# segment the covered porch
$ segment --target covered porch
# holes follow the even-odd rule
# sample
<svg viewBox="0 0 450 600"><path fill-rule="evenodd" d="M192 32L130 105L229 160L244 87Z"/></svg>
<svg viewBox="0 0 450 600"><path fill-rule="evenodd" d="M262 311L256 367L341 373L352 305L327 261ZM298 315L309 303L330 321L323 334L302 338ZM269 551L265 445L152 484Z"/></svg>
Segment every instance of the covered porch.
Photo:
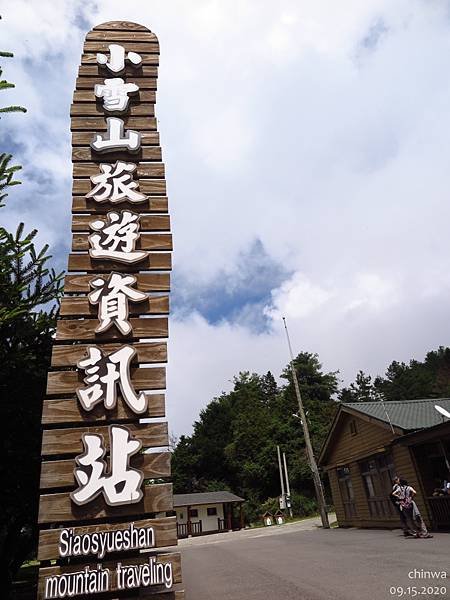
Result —
<svg viewBox="0 0 450 600"><path fill-rule="evenodd" d="M227 491L211 492L174 495L174 508L177 519L177 528L178 538L183 538L194 536L238 530L244 527L244 521L243 504L245 500Z"/></svg>
<svg viewBox="0 0 450 600"><path fill-rule="evenodd" d="M410 434L398 441L399 444L409 446L416 468L422 491L427 507L429 519L433 529L450 530L450 490L445 485L450 482L450 420L429 429Z"/></svg>

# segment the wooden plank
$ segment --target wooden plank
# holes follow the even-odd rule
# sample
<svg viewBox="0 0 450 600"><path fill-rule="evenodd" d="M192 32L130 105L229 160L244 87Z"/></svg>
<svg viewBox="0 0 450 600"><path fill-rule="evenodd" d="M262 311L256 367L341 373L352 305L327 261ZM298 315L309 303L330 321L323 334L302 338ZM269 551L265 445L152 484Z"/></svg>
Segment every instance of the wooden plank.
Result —
<svg viewBox="0 0 450 600"><path fill-rule="evenodd" d="M159 44L154 42L132 42L128 44L121 44L125 47L126 51L132 51L138 53L159 54ZM86 41L83 46L83 52L96 52L109 53L109 49L108 47L111 43L115 43L110 41Z"/></svg>
<svg viewBox="0 0 450 600"><path fill-rule="evenodd" d="M50 399L44 400L43 406L42 423L45 425L70 424L77 423L108 422L116 421L118 422L129 421L136 418L135 413L122 401L117 402L115 409L106 411L103 405L94 407L92 411L84 411L81 406L77 398L74 395L72 398L56 399ZM165 417L165 398L164 394L147 394L148 398L148 410L139 417L141 418L156 418Z"/></svg>
<svg viewBox="0 0 450 600"><path fill-rule="evenodd" d="M136 245L136 249L151 250L155 251L160 250L168 251L172 250L172 238L171 234L152 234L142 233L137 241ZM88 250L90 247L87 233L74 233L72 240L72 250L76 252L81 251Z"/></svg>
<svg viewBox="0 0 450 600"><path fill-rule="evenodd" d="M118 116L122 119L122 115L111 112L106 112L101 102L97 102L95 103L77 103L71 105L70 116L101 116L106 119L109 116ZM129 107L125 114L135 117L143 116L154 117L155 113L154 104L140 103L130 103Z"/></svg>
<svg viewBox="0 0 450 600"><path fill-rule="evenodd" d="M153 519L146 519L135 521L134 524L135 528L147 528L152 527L154 532L154 548L160 548L173 546L177 545L176 516ZM46 560L59 559L59 541L60 531L56 529L41 530L39 534L39 550L37 559L41 561ZM127 528L128 523L121 523L117 524L107 524L78 527L73 528L73 535L83 535L106 531L115 531Z"/></svg>
<svg viewBox="0 0 450 600"><path fill-rule="evenodd" d="M172 484L155 484L144 487L144 497L139 503L110 508L100 497L90 503L83 506L77 506L72 502L68 493L48 494L40 496L38 524L59 523L68 523L76 521L88 521L106 518L124 518L128 516L139 515L169 511L173 510Z"/></svg>
<svg viewBox="0 0 450 600"><path fill-rule="evenodd" d="M83 146L90 145L93 138L93 132L81 131L72 131L72 146ZM158 146L160 143L160 139L158 131L142 131L141 134L141 146ZM104 155L100 154L96 154L98 155L100 161ZM139 152L132 156L139 156Z"/></svg>
<svg viewBox="0 0 450 600"><path fill-rule="evenodd" d="M87 34L85 39L88 41L105 41L108 43L112 43L120 41L130 42L134 44L136 42L143 42L152 43L158 46L158 40L155 34L149 31L138 31L129 29L116 31L108 30L102 30L94 29ZM129 49L134 51L134 47Z"/></svg>
<svg viewBox="0 0 450 600"><path fill-rule="evenodd" d="M157 78L158 74L158 65L142 65L135 68L130 65L126 65L125 69L119 74L111 74L107 68L101 65L93 64L86 65L80 64L78 71L78 75L81 77L103 77L104 80L108 78L119 77L129 82L133 82L135 77L140 78L146 77L153 78Z"/></svg>
<svg viewBox="0 0 450 600"><path fill-rule="evenodd" d="M133 162L144 161L161 161L162 157L161 146L145 146L137 153L133 153ZM72 162L91 162L98 159L101 159L101 155L96 152L89 146L73 147L72 150ZM127 162L129 161L130 157L129 153L125 152L118 152L114 153L108 153L108 162L113 162L120 160Z"/></svg>
<svg viewBox="0 0 450 600"><path fill-rule="evenodd" d="M151 555L145 554L132 558L120 559L120 561L107 561L102 564L102 568L106 568L110 570L109 591L101 594L102 598L115 594L123 589L118 587L117 574L117 563L120 562L123 566L148 564ZM45 578L66 574L82 572L87 563L62 567L58 566L43 568L39 570L38 592L37 597L38 600L45 600L46 596L45 591ZM158 554L156 558L158 563L172 563L172 571L173 585L178 584L182 582L181 563L181 557L180 553L172 553L168 554ZM130 593L137 593L141 594L141 591L150 594L149 597L158 599L158 597L168 600L170 593L174 597L175 591L165 589L164 582L160 585L155 585L127 590ZM100 560L90 565L93 569L97 568L97 564Z"/></svg>
<svg viewBox="0 0 450 600"><path fill-rule="evenodd" d="M139 191L144 194L153 195L161 195L165 196L167 193L165 180L147 179L141 179L139 182ZM92 188L92 185L89 179L75 179L73 182L73 195L84 195L90 192ZM106 162L105 158L101 158Z"/></svg>
<svg viewBox="0 0 450 600"><path fill-rule="evenodd" d="M82 434L95 434L103 436L105 448L109 450L110 439L108 426L91 426L87 427L44 430L42 438L42 447L41 452L43 457L66 455L75 455L83 452L84 448L82 441ZM167 422L162 423L128 424L126 426L129 430L131 434L142 442L142 447L161 447L168 446L168 435Z"/></svg>
<svg viewBox="0 0 450 600"><path fill-rule="evenodd" d="M164 163L158 162L148 163L139 163L135 172L139 178L152 178L161 179L165 177L165 172ZM98 163L75 163L73 166L73 177L78 178L89 177L97 175L101 172ZM106 164L112 162L108 156L108 160L105 160Z"/></svg>
<svg viewBox="0 0 450 600"><path fill-rule="evenodd" d="M170 291L170 273L136 273L137 281L136 285L141 291L148 292L166 292ZM82 293L91 291L89 283L92 278L92 275L77 274L70 274L65 276L64 281L64 293ZM99 274L98 277L106 278L109 275Z"/></svg>
<svg viewBox="0 0 450 600"><path fill-rule="evenodd" d="M76 371L52 371L48 373L47 382L47 396L53 396L63 394L75 394L76 389L82 388L86 385L83 381L84 372L78 370ZM131 368L131 380L134 388L137 390L165 389L165 367L152 367L150 368Z"/></svg>
<svg viewBox="0 0 450 600"><path fill-rule="evenodd" d="M142 66L153 65L159 65L159 54L149 54L140 52L142 60ZM94 64L97 65L97 53L93 52L89 53L83 53L81 59L82 64L90 65Z"/></svg>
<svg viewBox="0 0 450 600"><path fill-rule="evenodd" d="M140 217L140 232L151 231L170 231L170 215L149 215ZM89 215L74 215L72 218L72 231L77 232L89 232L90 230L89 225L93 220L106 221L106 216L100 215L94 219ZM112 206L109 203L109 210L122 210L120 206Z"/></svg>
<svg viewBox="0 0 450 600"><path fill-rule="evenodd" d="M88 130L92 132L101 132L106 131L107 127L106 117L71 117L71 130ZM152 117L144 117L124 116L123 120L125 123L125 129L128 130L130 129L139 131L150 130L156 130L157 126L156 118Z"/></svg>
<svg viewBox="0 0 450 600"><path fill-rule="evenodd" d="M154 270L158 271L167 270L171 270L171 253L156 252L150 253L142 260L132 265L132 266L114 261L105 261L91 258L88 254L70 254L68 262L68 271L73 271L80 272L84 271L89 272L102 272L109 271L128 272L134 269L143 271L148 270Z"/></svg>
<svg viewBox="0 0 450 600"><path fill-rule="evenodd" d="M93 31L111 30L116 31L143 31L147 32L152 33L148 28L140 24L128 21L110 21L95 26L92 30Z"/></svg>
<svg viewBox="0 0 450 600"><path fill-rule="evenodd" d="M168 201L167 197L161 196L153 196L144 201L134 205L128 202L120 202L120 210L130 210L136 213L168 213ZM99 203L84 196L73 196L72 211L74 213L82 213L103 214L110 211L112 208L111 204L107 202L103 203Z"/></svg>
<svg viewBox="0 0 450 600"><path fill-rule="evenodd" d="M84 76L78 76L76 79L76 89L79 90L87 89L88 90L93 90L95 85L104 83L105 77L100 76L96 77L90 76L86 77ZM157 77L139 77L135 76L137 77L133 77L133 83L137 84L141 90L157 90Z"/></svg>
<svg viewBox="0 0 450 600"><path fill-rule="evenodd" d="M51 366L59 368L64 367L75 367L80 360L86 358L89 346L88 344L80 344L53 345L52 351ZM135 345L136 353L132 363L134 365L145 363L162 363L167 362L167 346L166 342L143 342ZM101 349L108 354L117 350L122 346L120 343L102 344Z"/></svg>
<svg viewBox="0 0 450 600"><path fill-rule="evenodd" d="M75 464L73 458L66 460L62 460L44 461L41 466L40 490L71 488L72 490L75 486L74 473L73 475ZM141 453L133 457L132 464L133 468L143 471L145 479L156 479L170 477L170 451L163 452Z"/></svg>
<svg viewBox="0 0 450 600"><path fill-rule="evenodd" d="M60 315L65 317L94 316L98 316L98 305L92 305L89 301L87 297L69 297L62 298L60 310ZM156 296L138 303L129 303L129 314L134 315L142 315L146 314L159 315L169 313L169 300L168 296Z"/></svg>

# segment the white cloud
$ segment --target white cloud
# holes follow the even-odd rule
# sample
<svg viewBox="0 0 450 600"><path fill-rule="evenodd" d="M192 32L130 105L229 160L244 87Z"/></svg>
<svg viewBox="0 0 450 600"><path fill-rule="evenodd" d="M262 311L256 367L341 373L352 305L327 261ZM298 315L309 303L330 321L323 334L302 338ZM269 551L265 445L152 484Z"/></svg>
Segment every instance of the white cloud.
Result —
<svg viewBox="0 0 450 600"><path fill-rule="evenodd" d="M219 0L127 2L100 0L95 3L18 0L2 15L2 48L16 52L16 59L3 61L4 76L18 87L2 96L2 105L12 102L28 106L28 114L1 117L0 134L4 147L13 144L16 160L24 164L23 185L13 190L1 221L13 229L19 219L40 230L40 240L68 249L70 190L69 108L85 28L112 19L130 19L147 25L159 35L162 51L157 111L167 173L175 246L174 261L183 285L190 285L190 298L214 285L219 273L247 275L241 259L258 239L271 261L291 276L282 284L268 281L272 302L248 304L229 321L213 326L188 311L172 325L170 376L171 403L177 407L176 432L188 427L198 411L239 369L272 370L277 374L286 362L281 315L288 315L295 347L319 352L326 369L342 368L343 377L350 380L359 368L379 373L394 358L407 360L449 340L446 322L450 276L449 201L450 105L450 24L445 1L410 0L343 0L283 0L276 4L263 0ZM265 313L269 319L269 332L257 335L243 324L252 322L252 311Z"/></svg>

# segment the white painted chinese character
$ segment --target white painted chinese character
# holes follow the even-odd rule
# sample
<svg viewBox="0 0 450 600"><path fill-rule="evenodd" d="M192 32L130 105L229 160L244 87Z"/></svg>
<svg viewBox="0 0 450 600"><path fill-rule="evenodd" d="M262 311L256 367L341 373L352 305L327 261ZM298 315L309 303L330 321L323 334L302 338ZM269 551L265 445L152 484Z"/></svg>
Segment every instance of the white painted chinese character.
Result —
<svg viewBox="0 0 450 600"><path fill-rule="evenodd" d="M84 453L76 457L77 466L73 472L79 487L71 495L72 500L78 505L83 505L93 500L102 493L106 503L110 506L117 506L137 503L142 499L143 493L141 488L144 477L143 472L130 467L130 458L138 452L142 445L139 440L132 438L130 432L126 427L113 425L109 428L110 444L110 469L108 474L105 458L106 449L102 435L92 434L82 434Z"/></svg>
<svg viewBox="0 0 450 600"><path fill-rule="evenodd" d="M110 59L108 63L108 57L102 53L97 53L97 63L105 67L113 73L118 73L124 70L125 66L125 48L118 44L112 44L108 46L110 54ZM139 54L129 51L126 56L126 59L130 62L132 66L137 67L142 63L142 58Z"/></svg>
<svg viewBox="0 0 450 600"><path fill-rule="evenodd" d="M92 148L98 152L109 152L121 150L127 150L131 152L135 152L139 150L141 146L141 136L140 132L129 130L124 135L124 121L117 117L109 117L106 119L107 123L107 130L106 134L94 134L94 137L90 144Z"/></svg>
<svg viewBox="0 0 450 600"><path fill-rule="evenodd" d="M135 250L135 244L140 235L139 232L139 215L132 212L124 210L119 212L109 211L106 216L106 222L102 220L93 221L89 225L91 229L97 232L88 237L91 248L89 251L90 257L98 259L111 259L126 263L134 263L142 260L148 255L148 251Z"/></svg>
<svg viewBox="0 0 450 600"><path fill-rule="evenodd" d="M106 163L100 163L100 173L90 177L91 181L95 186L85 197L92 198L99 203L109 201L113 203L119 203L123 201L128 201L134 203L142 202L147 199L146 195L136 191L139 186L137 182L133 180L133 173L137 168L137 164L118 161L113 165Z"/></svg>
<svg viewBox="0 0 450 600"><path fill-rule="evenodd" d="M97 98L103 98L103 105L106 111L113 112L124 112L128 107L130 99L128 95L139 91L139 86L133 83L125 83L122 78L111 78L104 80L104 84L96 84L94 88L94 93Z"/></svg>
<svg viewBox="0 0 450 600"><path fill-rule="evenodd" d="M76 393L83 408L88 411L93 409L96 404L103 402L106 409L111 410L117 405L117 387L119 385L123 399L133 412L140 414L146 411L148 402L146 395L143 391L137 395L131 383L130 372L130 363L137 350L131 346L124 346L106 357L100 348L91 345L88 349L89 354L88 358L83 359L77 364L78 368L84 370L86 375L84 382L89 385L84 388L77 388Z"/></svg>
<svg viewBox="0 0 450 600"><path fill-rule="evenodd" d="M101 333L109 329L112 325L116 325L120 332L124 335L130 334L132 327L128 320L128 302L143 302L149 295L131 287L136 283L137 277L130 275L123 275L119 273L111 273L106 281L101 278L95 278L90 281L90 286L95 289L88 296L90 304L99 305L98 314L100 324L94 332Z"/></svg>

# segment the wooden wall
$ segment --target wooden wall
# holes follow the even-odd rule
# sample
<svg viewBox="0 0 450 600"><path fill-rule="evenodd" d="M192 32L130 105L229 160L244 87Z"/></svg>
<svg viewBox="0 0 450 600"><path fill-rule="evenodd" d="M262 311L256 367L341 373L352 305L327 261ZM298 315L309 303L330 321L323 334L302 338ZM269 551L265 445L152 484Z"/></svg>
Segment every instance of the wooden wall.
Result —
<svg viewBox="0 0 450 600"><path fill-rule="evenodd" d="M332 437L323 466L328 474L335 509L339 525L343 527L400 527L398 517L386 518L374 518L369 511L369 506L360 467L360 462L381 452L389 451L393 459L396 473L407 480L417 491L416 501L427 524L430 524L428 510L410 448L393 443L399 436L393 434L390 429L351 414L342 412ZM349 467L352 481L357 516L350 518L346 517L337 476L337 468L344 465ZM350 421L356 421L357 435L352 435L350 427Z"/></svg>

